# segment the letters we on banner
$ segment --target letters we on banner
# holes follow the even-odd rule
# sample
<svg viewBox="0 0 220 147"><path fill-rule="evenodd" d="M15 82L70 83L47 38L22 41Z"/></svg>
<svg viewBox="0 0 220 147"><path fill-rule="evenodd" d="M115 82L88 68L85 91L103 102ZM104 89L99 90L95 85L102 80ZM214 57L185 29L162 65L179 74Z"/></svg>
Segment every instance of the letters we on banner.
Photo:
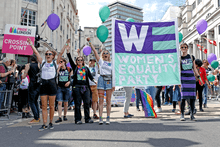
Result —
<svg viewBox="0 0 220 147"><path fill-rule="evenodd" d="M116 86L144 86L175 85L180 84L180 72L179 55L178 48L179 44L178 39L178 34L176 21L162 22L152 22L140 23L126 22L114 19L112 24L113 28L113 68L113 84Z"/></svg>

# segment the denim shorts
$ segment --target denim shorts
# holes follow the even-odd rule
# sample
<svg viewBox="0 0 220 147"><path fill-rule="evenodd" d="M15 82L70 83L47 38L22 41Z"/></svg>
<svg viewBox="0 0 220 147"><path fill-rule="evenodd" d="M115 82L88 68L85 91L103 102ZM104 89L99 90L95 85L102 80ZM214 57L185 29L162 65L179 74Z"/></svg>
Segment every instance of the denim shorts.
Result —
<svg viewBox="0 0 220 147"><path fill-rule="evenodd" d="M177 102L181 101L181 95L180 91L179 86L176 85L175 87L175 91L173 91L173 101Z"/></svg>
<svg viewBox="0 0 220 147"><path fill-rule="evenodd" d="M98 81L97 89L105 90L109 90L112 89L112 81L104 81L103 77L101 76L99 76Z"/></svg>
<svg viewBox="0 0 220 147"><path fill-rule="evenodd" d="M56 100L59 102L68 102L68 101L70 97L70 89L67 87L58 87Z"/></svg>

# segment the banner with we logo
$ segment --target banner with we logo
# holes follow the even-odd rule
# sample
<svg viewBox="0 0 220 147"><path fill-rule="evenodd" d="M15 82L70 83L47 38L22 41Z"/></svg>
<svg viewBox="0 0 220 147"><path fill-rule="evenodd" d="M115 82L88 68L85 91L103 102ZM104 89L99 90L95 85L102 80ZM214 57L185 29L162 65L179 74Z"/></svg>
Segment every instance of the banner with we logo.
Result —
<svg viewBox="0 0 220 147"><path fill-rule="evenodd" d="M165 22L147 22L141 23L129 22L113 19L112 22L112 44L113 74L113 86L155 86L176 85L180 85L180 69L179 52L179 48L178 25L176 20Z"/></svg>

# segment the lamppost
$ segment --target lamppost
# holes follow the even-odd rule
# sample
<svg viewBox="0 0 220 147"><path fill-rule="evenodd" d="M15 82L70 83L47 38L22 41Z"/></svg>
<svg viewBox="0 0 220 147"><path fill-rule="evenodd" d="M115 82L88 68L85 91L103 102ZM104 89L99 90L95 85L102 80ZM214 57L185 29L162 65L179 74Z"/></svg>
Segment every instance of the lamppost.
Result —
<svg viewBox="0 0 220 147"><path fill-rule="evenodd" d="M77 30L79 33L79 50L81 46L80 45L81 39L81 35L82 29L81 31L81 27L80 25L78 30Z"/></svg>

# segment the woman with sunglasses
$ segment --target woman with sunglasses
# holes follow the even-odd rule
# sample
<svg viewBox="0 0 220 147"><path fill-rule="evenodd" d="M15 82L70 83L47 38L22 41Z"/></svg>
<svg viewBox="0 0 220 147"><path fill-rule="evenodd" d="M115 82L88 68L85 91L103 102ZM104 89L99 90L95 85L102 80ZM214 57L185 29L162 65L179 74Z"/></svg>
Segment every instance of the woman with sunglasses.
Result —
<svg viewBox="0 0 220 147"><path fill-rule="evenodd" d="M75 106L75 124L82 124L81 118L82 120L81 111L81 104L83 99L84 109L85 123L93 123L93 122L90 117L90 98L92 93L90 87L89 83L89 79L96 84L97 83L93 77L88 67L85 66L84 59L83 57L79 56L76 59L76 65L74 62L70 54L70 50L71 49L67 48L67 56L69 60L71 66L73 70L72 82L71 83L74 100Z"/></svg>
<svg viewBox="0 0 220 147"><path fill-rule="evenodd" d="M190 55L186 52L188 52L188 45L185 43L183 43L180 47L182 54L181 58L180 62L181 60L180 66L181 64L181 115L180 119L181 121L185 121L184 115L185 105L185 101L188 100L190 101L190 109L191 120L196 120L194 116L194 110L196 95L196 80L194 74L194 72L198 79L199 78L200 78L198 71L196 68L195 61L195 57L192 55ZM200 79L201 83L204 83L201 81Z"/></svg>
<svg viewBox="0 0 220 147"><path fill-rule="evenodd" d="M203 92L204 98L203 102L204 108L207 108L207 102L208 90L208 86L205 82ZM206 72L207 77L208 75L208 74L211 70L212 69L208 67L209 65L208 60L204 59L203 62L203 63L202 67L205 68Z"/></svg>
<svg viewBox="0 0 220 147"><path fill-rule="evenodd" d="M42 131L48 128L49 129L54 129L52 122L53 121L54 113L54 105L56 97L57 91L57 85L56 81L57 73L57 63L59 63L63 53L68 46L69 42L70 44L70 39L67 41L60 53L56 61L54 61L56 54L56 52L54 51L47 50L45 54L46 59L44 61L42 58L39 53L36 49L32 43L32 42L28 37L27 41L30 45L32 47L33 51L36 56L38 61L41 65L42 67L41 76L42 80L40 88L40 94L42 106L42 110L43 124L41 128L39 128L39 131ZM49 97L50 116L50 122L48 127L46 126L48 114L47 113L47 109L48 99Z"/></svg>
<svg viewBox="0 0 220 147"><path fill-rule="evenodd" d="M103 112L104 94L104 91L106 91L107 112L107 116L106 123L108 125L110 124L110 120L111 104L111 97L113 90L114 92L114 87L112 87L112 66L110 58L110 54L107 50L102 52L101 56L103 57L101 58L100 58L95 48L91 43L90 38L87 38L87 40L89 43L94 53L100 67L100 76L98 79L98 86L97 86L99 97L99 124L101 125L103 124L103 120L102 116Z"/></svg>
<svg viewBox="0 0 220 147"><path fill-rule="evenodd" d="M62 111L62 104L64 101L64 113L63 120L66 121L67 121L67 116L66 118L68 106L68 101L70 97L70 77L73 73L71 69L72 68L70 68L66 66L67 62L64 58L61 57L59 64L58 71L58 84L57 97L56 99L58 103L58 111L59 117L57 121L55 121L55 123L59 123L62 122L62 117L61 119Z"/></svg>

